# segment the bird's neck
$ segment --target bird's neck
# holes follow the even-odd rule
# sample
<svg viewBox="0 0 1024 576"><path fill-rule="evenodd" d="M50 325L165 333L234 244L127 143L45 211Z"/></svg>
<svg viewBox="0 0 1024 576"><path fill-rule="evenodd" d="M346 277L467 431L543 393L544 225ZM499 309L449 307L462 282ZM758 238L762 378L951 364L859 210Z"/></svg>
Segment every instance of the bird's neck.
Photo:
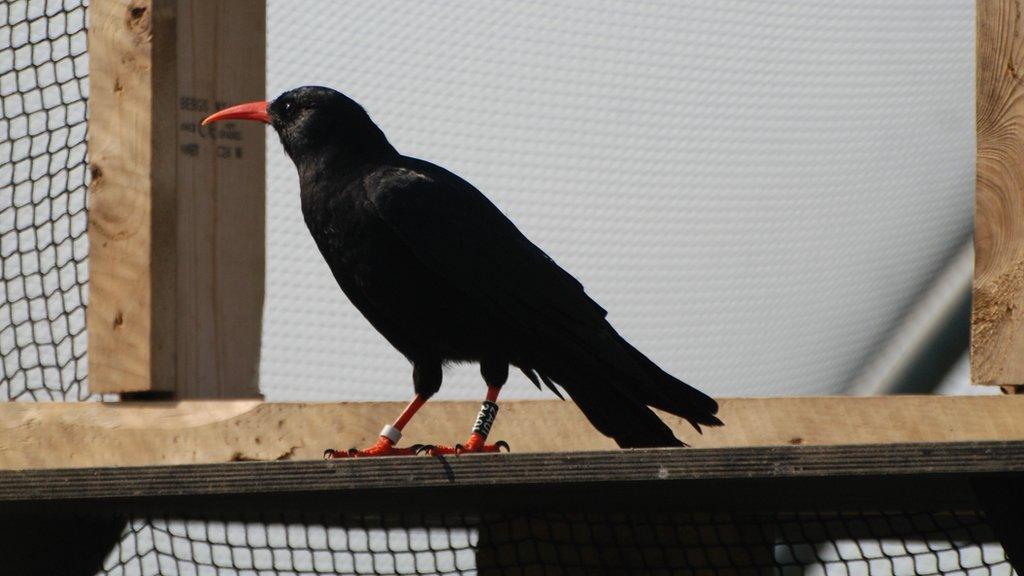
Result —
<svg viewBox="0 0 1024 576"><path fill-rule="evenodd" d="M385 141L371 148L357 148L344 145L328 146L322 147L311 154L303 154L293 158L299 173L300 181L304 188L308 185L315 187L326 184L333 186L340 184L344 181L356 176L368 167L387 163L400 156L395 148Z"/></svg>
<svg viewBox="0 0 1024 576"><path fill-rule="evenodd" d="M308 158L296 162L300 183L300 196L303 214L307 224L311 230L323 228L322 218L330 219L335 210L329 207L343 206L352 201L351 193L361 188L357 182L366 174L383 165L395 162L402 157L389 145L389 150L383 150L378 154L345 154L338 150Z"/></svg>

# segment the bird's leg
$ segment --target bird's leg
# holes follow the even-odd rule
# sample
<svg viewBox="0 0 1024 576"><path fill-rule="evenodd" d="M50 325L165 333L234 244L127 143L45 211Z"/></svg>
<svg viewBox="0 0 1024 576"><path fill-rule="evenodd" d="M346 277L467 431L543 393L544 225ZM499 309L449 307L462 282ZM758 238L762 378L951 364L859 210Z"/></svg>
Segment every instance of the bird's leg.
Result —
<svg viewBox="0 0 1024 576"><path fill-rule="evenodd" d="M353 448L346 451L327 449L324 453L324 458L329 459L353 457L392 456L405 456L417 454L422 446L416 445L406 448L398 448L394 446L401 438L402 430L412 417L422 406L427 400L428 396L417 394L395 422L391 425L386 425L382 431L378 440L374 445L364 450Z"/></svg>
<svg viewBox="0 0 1024 576"><path fill-rule="evenodd" d="M424 446L419 450L434 456L448 454L499 452L503 447L506 451L510 450L507 442L499 441L493 444L486 444L486 440L498 412L497 399L501 386L489 386L487 396L481 408L468 441L464 444L457 444L453 447L445 446Z"/></svg>

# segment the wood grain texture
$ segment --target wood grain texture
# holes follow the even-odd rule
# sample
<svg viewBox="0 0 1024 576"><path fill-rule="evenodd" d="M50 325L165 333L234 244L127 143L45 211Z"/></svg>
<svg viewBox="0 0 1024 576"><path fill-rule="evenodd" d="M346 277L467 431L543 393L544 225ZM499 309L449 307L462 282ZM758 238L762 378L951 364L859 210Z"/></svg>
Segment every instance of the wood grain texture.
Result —
<svg viewBox="0 0 1024 576"><path fill-rule="evenodd" d="M0 404L0 469L37 469L44 468L219 463L242 460L320 460L324 449L371 445L383 424L394 420L404 403L287 404L237 400L161 403ZM805 445L821 446L929 442L1024 440L1024 396L939 397L901 397L745 398L722 399L720 415L727 425L698 435L681 418L665 417L677 435L697 448ZM515 453L595 451L615 449L614 443L594 430L573 403L557 401L504 401L490 437L508 441ZM406 430L402 444L459 442L466 439L480 404L476 402L439 402L428 402Z"/></svg>
<svg viewBox="0 0 1024 576"><path fill-rule="evenodd" d="M168 159L173 167L173 157L157 154L153 142L155 113L160 99L153 88L168 71L155 65L154 54L174 48L165 10L154 10L153 0L110 0L97 3L89 9L90 98L88 143L91 175L89 220L90 260L90 300L86 315L89 328L90 373L93 392L171 389L172 366L158 362L162 351L169 350L167 334L173 335L173 325L164 324L170 317L156 318L161 278L151 267L154 253L163 248L151 225L159 204L159 179L166 174ZM163 325L163 330L154 330L155 325Z"/></svg>
<svg viewBox="0 0 1024 576"><path fill-rule="evenodd" d="M1020 0L977 0L977 73L976 86L977 156L975 238L975 266L971 347L971 370L973 383L992 385L1024 385L1024 232L1024 25Z"/></svg>
<svg viewBox="0 0 1024 576"><path fill-rule="evenodd" d="M234 463L230 464L7 471L0 472L0 502L55 500L345 492L366 494L370 492L409 489L487 487L493 489L523 487L550 488L559 486L578 487L593 484L608 486L630 483L755 480L807 478L850 478L880 476L933 476L1024 473L1024 442L965 442L941 444L918 444L720 448L700 450L677 448L604 451L582 453L494 454L440 458L374 458L338 461Z"/></svg>
<svg viewBox="0 0 1024 576"><path fill-rule="evenodd" d="M265 167L264 125L252 122L230 122L201 127L202 118L227 105L265 99L266 25L265 1L259 0L185 0L177 2L177 149L177 286L177 396L183 398L220 398L258 396L258 371L264 288Z"/></svg>
<svg viewBox="0 0 1024 576"><path fill-rule="evenodd" d="M93 178L90 212L90 305L88 309L90 386L92 392L173 391L178 398L256 396L264 282L264 127L247 123L227 123L210 128L200 126L201 119L221 106L265 98L265 2L244 0L112 0L97 3L90 11L90 150Z"/></svg>

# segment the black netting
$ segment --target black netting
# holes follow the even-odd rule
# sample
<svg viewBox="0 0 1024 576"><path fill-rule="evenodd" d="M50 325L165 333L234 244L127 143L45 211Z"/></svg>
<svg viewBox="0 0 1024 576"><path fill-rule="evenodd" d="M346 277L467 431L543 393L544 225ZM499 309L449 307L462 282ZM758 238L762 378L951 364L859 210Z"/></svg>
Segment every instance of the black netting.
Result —
<svg viewBox="0 0 1024 576"><path fill-rule="evenodd" d="M920 513L719 515L685 513L589 514L530 513L495 515L440 515L412 513L383 517L325 515L294 520L267 515L222 521L139 518L127 520L120 538L114 538L121 522L101 523L92 535L108 549L102 573L116 575L437 574L662 574L899 575L922 574L1005 575L1014 573L982 514L961 511ZM86 380L87 218L86 104L88 95L85 0L0 0L0 330L0 396L9 399L88 399ZM59 555L70 543L56 543L51 553Z"/></svg>
<svg viewBox="0 0 1024 576"><path fill-rule="evenodd" d="M86 102L88 93L86 39L86 0L0 1L0 256L3 260L0 292L0 396L9 399L82 399L87 398L85 308L87 297L88 255L86 194L88 177L86 154Z"/></svg>
<svg viewBox="0 0 1024 576"><path fill-rule="evenodd" d="M104 574L116 575L427 574L642 574L913 575L1008 575L1015 574L982 514L972 512L886 513L831 513L748 515L710 514L572 514L542 513L490 516L410 514L383 517L327 515L291 523L265 516L246 521L189 521L158 519L129 521L121 539L104 563Z"/></svg>

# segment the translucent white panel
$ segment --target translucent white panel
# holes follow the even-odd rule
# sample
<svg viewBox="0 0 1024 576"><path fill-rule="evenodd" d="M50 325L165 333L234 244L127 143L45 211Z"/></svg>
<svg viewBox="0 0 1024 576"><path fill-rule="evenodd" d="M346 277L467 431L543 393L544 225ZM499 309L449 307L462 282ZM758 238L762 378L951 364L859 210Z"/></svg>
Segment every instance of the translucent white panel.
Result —
<svg viewBox="0 0 1024 576"><path fill-rule="evenodd" d="M625 335L669 371L714 394L826 394L842 390L970 229L974 171L973 84L973 3L969 0L821 0L561 1L489 3L457 1L415 3L270 0L268 20L268 90L271 95L302 84L332 85L363 103L401 152L435 161L466 177L488 195L533 239L584 283ZM272 133L268 135L268 289L261 377L269 399L405 399L411 394L410 371L404 359L373 331L338 290L302 224L295 171ZM477 399L484 389L474 367L451 370L441 396ZM506 396L537 396L524 378L514 376Z"/></svg>

